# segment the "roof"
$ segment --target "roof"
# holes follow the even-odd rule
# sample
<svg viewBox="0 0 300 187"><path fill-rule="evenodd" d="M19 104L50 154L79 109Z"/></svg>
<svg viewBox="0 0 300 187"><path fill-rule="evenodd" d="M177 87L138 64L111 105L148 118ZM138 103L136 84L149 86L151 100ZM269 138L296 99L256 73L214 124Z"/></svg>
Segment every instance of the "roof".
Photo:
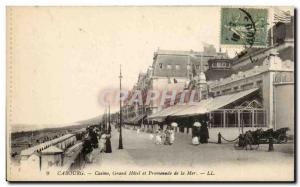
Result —
<svg viewBox="0 0 300 187"><path fill-rule="evenodd" d="M205 72L206 78L207 81L218 80L222 78L228 77L232 75L235 72L231 69L210 69Z"/></svg>
<svg viewBox="0 0 300 187"><path fill-rule="evenodd" d="M253 47L251 48L249 48L242 51L240 55L238 55L233 58L232 59L232 65L234 65L240 63L242 61L243 61L251 56L251 57L255 57L260 54L262 54L262 53L271 49L273 48L271 47L261 48L257 48Z"/></svg>
<svg viewBox="0 0 300 187"><path fill-rule="evenodd" d="M64 135L55 139L45 142L29 148L21 151L20 155L24 156L28 156L34 153L34 152L41 151L47 147L54 145L69 138L76 135L72 134L67 134L65 135Z"/></svg>
<svg viewBox="0 0 300 187"><path fill-rule="evenodd" d="M160 49L156 52L154 53L157 55L185 55L183 56L190 55L204 55L209 53L210 52L206 50L202 51L198 51L190 50L189 51L185 50L164 50ZM211 55L218 56L216 55L221 56L227 56L227 53L225 52L219 52L215 51L213 54L209 54Z"/></svg>
<svg viewBox="0 0 300 187"><path fill-rule="evenodd" d="M147 115L143 114L141 115L139 115L132 120L132 121L134 124L138 124L140 120L141 120Z"/></svg>
<svg viewBox="0 0 300 187"><path fill-rule="evenodd" d="M156 54L161 55L184 55L197 54L201 54L204 52L198 52L190 50L191 51L176 50L163 50L159 49L156 53Z"/></svg>
<svg viewBox="0 0 300 187"><path fill-rule="evenodd" d="M191 107L181 111L175 113L170 115L171 116L191 116L201 114L203 114L214 111L221 108L226 106L250 94L258 90L258 88L255 88L239 92L232 94L225 95L213 98L202 100L196 105L192 105Z"/></svg>
<svg viewBox="0 0 300 187"><path fill-rule="evenodd" d="M191 115L204 114L208 112L209 112L208 107L210 103L215 99L211 98L208 98L210 99L201 100L198 105L193 105L190 107L186 109L175 113L176 114L170 115L173 116L180 116Z"/></svg>
<svg viewBox="0 0 300 187"><path fill-rule="evenodd" d="M135 124L139 123L140 119L141 121L143 117L144 118L146 115L147 114L142 114L140 115L139 115L129 119L126 119L125 118L124 123L131 124Z"/></svg>
<svg viewBox="0 0 300 187"><path fill-rule="evenodd" d="M128 118L123 120L124 123L129 124L133 123L133 120L137 117L131 117L133 118Z"/></svg>
<svg viewBox="0 0 300 187"><path fill-rule="evenodd" d="M157 119L164 118L177 112L181 111L190 107L192 106L186 104L184 105L175 105L161 110L155 113L148 117L148 119Z"/></svg>
<svg viewBox="0 0 300 187"><path fill-rule="evenodd" d="M53 154L64 153L62 152L64 151L59 148L55 146L51 146L47 148L40 152L43 154Z"/></svg>
<svg viewBox="0 0 300 187"><path fill-rule="evenodd" d="M263 56L265 57L257 58L252 59L251 63L243 64L238 64L238 63L233 66L232 67L232 73L238 73L240 71L246 71L252 69L253 69L254 66L259 66L263 65L263 63L267 57L268 56Z"/></svg>

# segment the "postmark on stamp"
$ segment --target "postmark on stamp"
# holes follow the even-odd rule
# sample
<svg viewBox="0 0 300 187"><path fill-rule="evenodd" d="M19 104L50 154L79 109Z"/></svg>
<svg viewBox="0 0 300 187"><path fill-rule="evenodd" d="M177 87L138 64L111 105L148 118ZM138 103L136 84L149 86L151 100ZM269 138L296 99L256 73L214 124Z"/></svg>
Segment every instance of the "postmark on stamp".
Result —
<svg viewBox="0 0 300 187"><path fill-rule="evenodd" d="M221 34L220 39L221 45L239 45L248 48L255 46L256 47L262 47L267 45L267 37L268 11L267 9L245 8L221 8Z"/></svg>

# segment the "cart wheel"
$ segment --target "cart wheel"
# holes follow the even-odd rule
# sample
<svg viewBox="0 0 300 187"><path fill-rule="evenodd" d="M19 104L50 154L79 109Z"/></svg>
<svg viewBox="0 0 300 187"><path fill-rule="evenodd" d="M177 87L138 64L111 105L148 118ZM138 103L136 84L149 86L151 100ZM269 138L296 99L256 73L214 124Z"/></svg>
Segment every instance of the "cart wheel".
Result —
<svg viewBox="0 0 300 187"><path fill-rule="evenodd" d="M239 146L239 142L235 142L234 144L234 148L237 150L241 150L245 148L246 147L241 147Z"/></svg>
<svg viewBox="0 0 300 187"><path fill-rule="evenodd" d="M279 143L286 143L288 139L287 140L287 136L281 135L279 135L278 140Z"/></svg>

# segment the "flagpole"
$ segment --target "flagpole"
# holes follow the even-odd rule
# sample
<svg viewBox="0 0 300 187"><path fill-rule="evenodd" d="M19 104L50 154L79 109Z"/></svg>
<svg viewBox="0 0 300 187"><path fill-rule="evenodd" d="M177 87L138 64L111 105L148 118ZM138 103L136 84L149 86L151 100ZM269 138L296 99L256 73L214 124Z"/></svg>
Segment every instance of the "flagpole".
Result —
<svg viewBox="0 0 300 187"><path fill-rule="evenodd" d="M274 17L274 9L273 7L272 14L271 20L272 19L270 26L271 24L270 33L270 47L273 47L274 43L273 41L274 39L273 40L274 35L273 37L273 32L274 20L275 22Z"/></svg>

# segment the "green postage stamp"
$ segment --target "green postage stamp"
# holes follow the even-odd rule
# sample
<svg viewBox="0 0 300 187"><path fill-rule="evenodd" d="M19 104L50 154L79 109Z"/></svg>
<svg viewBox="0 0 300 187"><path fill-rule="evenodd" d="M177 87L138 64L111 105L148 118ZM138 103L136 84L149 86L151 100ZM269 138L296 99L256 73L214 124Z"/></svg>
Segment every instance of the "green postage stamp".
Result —
<svg viewBox="0 0 300 187"><path fill-rule="evenodd" d="M221 45L240 45L250 47L254 46L259 47L266 46L268 33L267 34L268 14L268 9L244 8L246 9L240 8L221 8L221 35L220 39Z"/></svg>

